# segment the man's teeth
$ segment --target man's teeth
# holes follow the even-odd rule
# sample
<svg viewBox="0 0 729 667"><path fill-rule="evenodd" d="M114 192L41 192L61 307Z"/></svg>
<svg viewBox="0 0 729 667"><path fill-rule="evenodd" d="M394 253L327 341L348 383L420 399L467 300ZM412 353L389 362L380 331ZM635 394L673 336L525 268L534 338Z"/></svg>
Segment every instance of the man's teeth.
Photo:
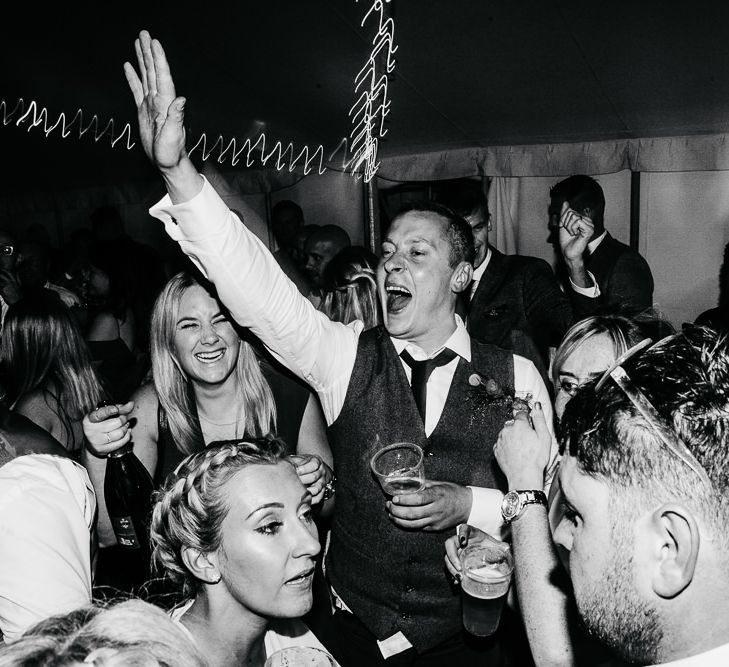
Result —
<svg viewBox="0 0 729 667"><path fill-rule="evenodd" d="M398 286L386 286L386 290L387 294L398 295L403 295L410 296L410 291L405 288Z"/></svg>
<svg viewBox="0 0 729 667"><path fill-rule="evenodd" d="M218 350L213 352L200 352L195 354L195 357L199 360L203 362L211 362L216 361L222 357L225 351L223 350Z"/></svg>

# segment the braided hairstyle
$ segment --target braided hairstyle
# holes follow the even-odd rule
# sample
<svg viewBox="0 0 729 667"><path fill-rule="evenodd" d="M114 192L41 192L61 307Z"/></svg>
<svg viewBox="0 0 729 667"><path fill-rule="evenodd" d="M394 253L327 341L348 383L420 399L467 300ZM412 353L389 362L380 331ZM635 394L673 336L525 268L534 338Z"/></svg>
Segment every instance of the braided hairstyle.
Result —
<svg viewBox="0 0 729 667"><path fill-rule="evenodd" d="M154 567L182 588L185 595L195 595L202 584L187 568L182 558L183 548L192 548L204 553L212 552L219 548L222 539L221 526L229 510L229 506L225 489L227 482L239 471L249 465L274 465L285 459L286 446L279 438L260 438L249 440L222 440L211 443L203 451L187 456L167 478L163 488L156 493L151 526L152 558Z"/></svg>

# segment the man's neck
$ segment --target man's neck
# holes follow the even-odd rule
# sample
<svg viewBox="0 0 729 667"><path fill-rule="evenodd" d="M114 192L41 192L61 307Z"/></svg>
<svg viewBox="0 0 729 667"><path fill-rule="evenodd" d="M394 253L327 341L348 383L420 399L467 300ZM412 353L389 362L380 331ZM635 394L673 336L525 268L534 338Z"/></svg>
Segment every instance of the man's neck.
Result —
<svg viewBox="0 0 729 667"><path fill-rule="evenodd" d="M424 335L407 339L403 338L400 340L405 340L408 344L412 344L417 346L425 352L429 356L444 346L456 330L457 326L454 313L452 313L448 327L439 327L437 331L430 331Z"/></svg>

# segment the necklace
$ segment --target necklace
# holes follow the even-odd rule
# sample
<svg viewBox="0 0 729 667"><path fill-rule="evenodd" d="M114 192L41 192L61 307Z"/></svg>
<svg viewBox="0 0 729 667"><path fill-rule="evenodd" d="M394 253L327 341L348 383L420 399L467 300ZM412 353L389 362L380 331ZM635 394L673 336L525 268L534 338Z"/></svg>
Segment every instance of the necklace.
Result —
<svg viewBox="0 0 729 667"><path fill-rule="evenodd" d="M216 426L230 426L237 425L243 419L242 417L230 422L217 422L210 419L203 415L204 414L199 413L200 419L206 422Z"/></svg>

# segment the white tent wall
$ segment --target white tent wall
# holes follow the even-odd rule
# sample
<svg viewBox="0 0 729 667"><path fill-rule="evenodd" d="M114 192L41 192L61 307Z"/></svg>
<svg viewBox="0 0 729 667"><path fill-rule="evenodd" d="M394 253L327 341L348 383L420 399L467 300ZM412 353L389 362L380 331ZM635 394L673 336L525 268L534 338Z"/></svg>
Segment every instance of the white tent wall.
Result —
<svg viewBox="0 0 729 667"><path fill-rule="evenodd" d="M684 322L693 322L698 314L718 304L719 276L725 246L729 241L729 171L709 172L653 173L641 174L640 227L640 249L651 266L656 286L654 299L668 318L679 328Z"/></svg>

